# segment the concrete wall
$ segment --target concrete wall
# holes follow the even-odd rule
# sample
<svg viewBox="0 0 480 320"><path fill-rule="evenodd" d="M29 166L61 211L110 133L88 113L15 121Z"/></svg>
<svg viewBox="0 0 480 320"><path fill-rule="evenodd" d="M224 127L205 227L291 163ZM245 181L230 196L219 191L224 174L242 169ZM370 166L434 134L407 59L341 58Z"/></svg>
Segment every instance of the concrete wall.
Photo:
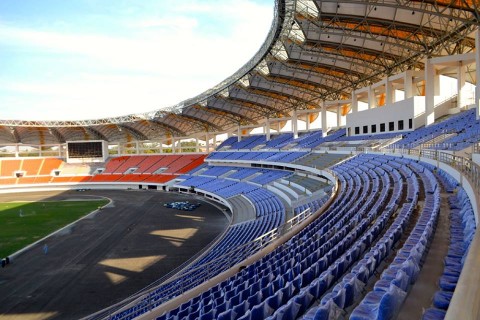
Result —
<svg viewBox="0 0 480 320"><path fill-rule="evenodd" d="M414 120L424 112L425 108L425 97L419 97L417 96L391 104L385 106L348 114L346 118L346 124L347 128L350 128L350 135L355 136L355 128L359 126L359 135L368 134L378 134L392 132L401 132L412 131L418 123ZM394 122L394 130L390 132L389 127L390 122ZM399 130L399 120L403 120L403 130ZM380 128L381 124L385 124L385 131L381 132ZM413 127L409 129L409 119L412 119ZM363 132L363 126L368 126L368 132ZM372 125L376 125L376 132L372 133Z"/></svg>

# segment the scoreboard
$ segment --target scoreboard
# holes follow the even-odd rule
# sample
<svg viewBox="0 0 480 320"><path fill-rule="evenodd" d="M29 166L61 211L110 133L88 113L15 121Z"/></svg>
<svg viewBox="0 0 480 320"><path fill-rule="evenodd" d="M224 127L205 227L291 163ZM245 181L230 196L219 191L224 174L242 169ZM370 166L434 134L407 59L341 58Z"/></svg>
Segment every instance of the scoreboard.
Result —
<svg viewBox="0 0 480 320"><path fill-rule="evenodd" d="M67 142L67 162L87 162L104 161L108 156L108 150L107 145L105 141L100 140L98 141L71 141Z"/></svg>

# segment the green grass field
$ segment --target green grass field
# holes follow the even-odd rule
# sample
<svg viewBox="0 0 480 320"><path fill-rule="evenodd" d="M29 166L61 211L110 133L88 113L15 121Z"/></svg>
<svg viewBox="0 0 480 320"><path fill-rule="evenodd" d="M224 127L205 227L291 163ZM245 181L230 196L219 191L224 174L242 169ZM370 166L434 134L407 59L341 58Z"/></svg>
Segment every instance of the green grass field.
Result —
<svg viewBox="0 0 480 320"><path fill-rule="evenodd" d="M107 204L108 200L79 201L56 201L34 202L16 202L0 203L0 258L3 258L38 240L89 213L101 206Z"/></svg>

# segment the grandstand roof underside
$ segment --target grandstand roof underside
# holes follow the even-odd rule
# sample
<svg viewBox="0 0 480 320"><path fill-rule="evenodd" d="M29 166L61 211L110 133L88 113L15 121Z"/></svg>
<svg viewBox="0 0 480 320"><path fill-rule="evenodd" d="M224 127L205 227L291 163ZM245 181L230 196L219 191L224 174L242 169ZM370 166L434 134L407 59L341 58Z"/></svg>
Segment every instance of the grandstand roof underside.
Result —
<svg viewBox="0 0 480 320"><path fill-rule="evenodd" d="M73 121L46 121L0 120L0 144L53 144L76 140L106 140L112 142L123 142L135 140L157 140L174 136L186 136L205 131L214 132L225 131L241 125L253 125L266 118L279 118L288 116L291 110L316 109L322 101L347 99L352 90L380 81L386 76L409 70L423 70L424 58L473 52L475 45L474 33L480 22L480 2L476 0L380 0L376 1L298 0L276 0L273 23L265 42L254 57L234 74L213 88L191 99L182 102L175 106L146 113L100 119Z"/></svg>

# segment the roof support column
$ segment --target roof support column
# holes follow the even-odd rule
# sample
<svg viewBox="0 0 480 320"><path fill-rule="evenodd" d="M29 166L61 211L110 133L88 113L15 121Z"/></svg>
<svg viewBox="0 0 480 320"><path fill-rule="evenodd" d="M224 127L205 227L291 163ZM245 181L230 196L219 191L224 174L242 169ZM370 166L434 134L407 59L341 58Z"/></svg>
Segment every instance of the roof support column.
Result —
<svg viewBox="0 0 480 320"><path fill-rule="evenodd" d="M172 137L172 146L171 150L172 148L172 153L175 154L176 152L176 144L175 146L176 142L174 137Z"/></svg>
<svg viewBox="0 0 480 320"><path fill-rule="evenodd" d="M341 107L339 104L337 107L337 128L338 130L341 126Z"/></svg>
<svg viewBox="0 0 480 320"><path fill-rule="evenodd" d="M196 153L200 152L199 151L199 141L198 137L195 138L196 144Z"/></svg>
<svg viewBox="0 0 480 320"><path fill-rule="evenodd" d="M218 135L214 134L213 139L213 150L217 149L216 148L217 139L216 141L217 137L217 136Z"/></svg>
<svg viewBox="0 0 480 320"><path fill-rule="evenodd" d="M427 58L425 65L425 122L425 126L433 124L435 120L435 103L434 98L438 91L438 76L436 73L435 67L431 60Z"/></svg>
<svg viewBox="0 0 480 320"><path fill-rule="evenodd" d="M395 91L392 83L389 79L388 76L385 81L385 106L389 105L395 102Z"/></svg>
<svg viewBox="0 0 480 320"><path fill-rule="evenodd" d="M210 153L210 141L208 132L206 132L205 136L205 140L206 152L209 153Z"/></svg>
<svg viewBox="0 0 480 320"><path fill-rule="evenodd" d="M352 90L352 95L351 108L351 112L354 113L358 112L358 104L357 95L354 90L353 92Z"/></svg>
<svg viewBox="0 0 480 320"><path fill-rule="evenodd" d="M404 85L404 98L407 99L413 97L413 79L412 70L408 70L405 72Z"/></svg>
<svg viewBox="0 0 480 320"><path fill-rule="evenodd" d="M58 156L61 157L62 157L62 145L58 144L60 145L57 145L58 149Z"/></svg>
<svg viewBox="0 0 480 320"><path fill-rule="evenodd" d="M323 137L327 136L327 131L328 127L327 120L327 109L324 103L322 103L321 108L321 123L322 135Z"/></svg>
<svg viewBox="0 0 480 320"><path fill-rule="evenodd" d="M240 142L241 140L241 129L240 125L238 125L237 132L237 141Z"/></svg>
<svg viewBox="0 0 480 320"><path fill-rule="evenodd" d="M464 98L464 94L465 80L466 69L462 61L458 61L457 72L457 106L459 109L465 106Z"/></svg>
<svg viewBox="0 0 480 320"><path fill-rule="evenodd" d="M292 115L291 121L292 123L292 128L294 140L298 138L298 122L297 113L296 109L294 109Z"/></svg>
<svg viewBox="0 0 480 320"><path fill-rule="evenodd" d="M270 136L270 122L268 117L267 116L265 120L264 133L266 137L266 141L270 141L271 137Z"/></svg>
<svg viewBox="0 0 480 320"><path fill-rule="evenodd" d="M135 148L137 156L139 153L139 143L137 140L135 143Z"/></svg>
<svg viewBox="0 0 480 320"><path fill-rule="evenodd" d="M306 126L306 130L309 131L310 129L310 113L306 113L305 116Z"/></svg>
<svg viewBox="0 0 480 320"><path fill-rule="evenodd" d="M368 89L368 109L372 109L377 107L376 97L375 95L375 91L373 87L371 86L369 86Z"/></svg>
<svg viewBox="0 0 480 320"><path fill-rule="evenodd" d="M476 49L474 55L475 53L476 69L476 79L475 96L476 118L478 121L480 118L480 28L477 27L477 29L475 33L475 45Z"/></svg>

